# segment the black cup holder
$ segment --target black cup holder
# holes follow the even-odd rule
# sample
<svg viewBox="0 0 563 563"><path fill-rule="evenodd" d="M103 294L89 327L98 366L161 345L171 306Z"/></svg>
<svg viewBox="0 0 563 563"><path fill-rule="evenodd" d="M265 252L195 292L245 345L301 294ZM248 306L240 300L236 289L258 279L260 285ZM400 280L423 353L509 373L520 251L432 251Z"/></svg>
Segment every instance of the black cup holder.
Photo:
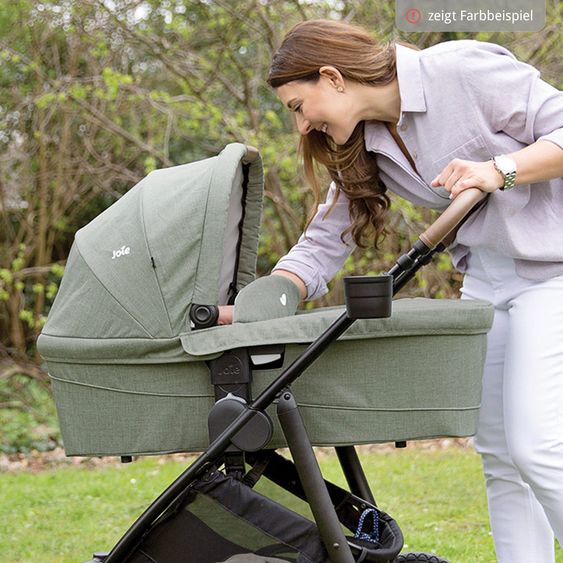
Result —
<svg viewBox="0 0 563 563"><path fill-rule="evenodd" d="M348 317L352 319L369 318L386 318L391 316L393 288L393 276L389 275L382 275L378 276L350 276L344 277L345 302Z"/></svg>

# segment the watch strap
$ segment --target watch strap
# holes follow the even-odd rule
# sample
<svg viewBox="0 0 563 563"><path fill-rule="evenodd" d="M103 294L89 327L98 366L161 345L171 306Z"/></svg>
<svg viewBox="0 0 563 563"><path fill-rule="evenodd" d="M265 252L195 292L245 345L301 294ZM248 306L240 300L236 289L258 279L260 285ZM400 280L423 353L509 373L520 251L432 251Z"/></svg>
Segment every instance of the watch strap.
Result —
<svg viewBox="0 0 563 563"><path fill-rule="evenodd" d="M503 176L504 180L504 184L499 189L502 191L506 191L511 189L515 186L516 174L516 170L515 168L507 172L503 171L498 165L495 158L497 157L493 158L493 163L496 170Z"/></svg>

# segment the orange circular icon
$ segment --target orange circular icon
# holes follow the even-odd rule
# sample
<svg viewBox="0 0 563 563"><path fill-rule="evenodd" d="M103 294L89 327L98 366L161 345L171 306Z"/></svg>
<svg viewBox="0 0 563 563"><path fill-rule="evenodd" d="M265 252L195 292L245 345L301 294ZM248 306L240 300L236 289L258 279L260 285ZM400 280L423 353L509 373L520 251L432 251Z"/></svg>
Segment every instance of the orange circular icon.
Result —
<svg viewBox="0 0 563 563"><path fill-rule="evenodd" d="M406 11L405 16L406 21L411 24L417 24L421 19L422 14L421 14L420 10L419 10L415 8L411 8Z"/></svg>

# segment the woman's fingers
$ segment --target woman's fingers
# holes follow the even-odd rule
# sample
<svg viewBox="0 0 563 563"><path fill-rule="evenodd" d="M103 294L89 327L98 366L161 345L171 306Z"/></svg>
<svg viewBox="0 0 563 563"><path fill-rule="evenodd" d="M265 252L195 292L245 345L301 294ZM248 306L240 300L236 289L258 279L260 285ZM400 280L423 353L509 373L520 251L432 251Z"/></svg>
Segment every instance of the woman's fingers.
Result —
<svg viewBox="0 0 563 563"><path fill-rule="evenodd" d="M219 310L218 324L223 325L232 324L233 320L233 310L234 306L229 305L218 306Z"/></svg>
<svg viewBox="0 0 563 563"><path fill-rule="evenodd" d="M492 161L478 162L469 161L458 159L453 159L430 184L434 187L442 186L449 193L451 199L455 198L460 192L466 189L475 187L491 193L503 185L504 179L500 173L496 170Z"/></svg>
<svg viewBox="0 0 563 563"><path fill-rule="evenodd" d="M459 159L455 159L449 162L444 169L438 175L430 184L435 187L440 186L446 187L448 181L455 172L457 174L456 181L461 175L461 171L459 171Z"/></svg>

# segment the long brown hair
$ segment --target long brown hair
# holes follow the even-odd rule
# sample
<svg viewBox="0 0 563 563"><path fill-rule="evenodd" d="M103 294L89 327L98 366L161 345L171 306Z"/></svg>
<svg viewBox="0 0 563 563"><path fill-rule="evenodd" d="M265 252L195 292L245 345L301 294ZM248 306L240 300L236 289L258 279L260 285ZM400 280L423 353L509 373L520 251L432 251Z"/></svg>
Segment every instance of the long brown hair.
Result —
<svg viewBox="0 0 563 563"><path fill-rule="evenodd" d="M276 88L295 80L316 82L320 79L319 70L323 65L331 65L338 69L345 79L368 85L386 85L396 77L395 43L379 44L362 27L330 20L310 20L298 24L289 31L274 56L267 81L271 87ZM365 239L371 237L376 247L386 233L384 219L390 204L385 187L379 177L375 156L365 149L364 138L364 122L360 122L345 145L337 145L330 137L319 131L313 130L300 138L299 151L302 155L305 175L313 190L315 204L308 219L307 226L316 212L321 198L321 190L316 172L316 165L324 165L336 186L337 196L341 190L348 199L352 223L342 236L350 232L357 246L366 247Z"/></svg>

